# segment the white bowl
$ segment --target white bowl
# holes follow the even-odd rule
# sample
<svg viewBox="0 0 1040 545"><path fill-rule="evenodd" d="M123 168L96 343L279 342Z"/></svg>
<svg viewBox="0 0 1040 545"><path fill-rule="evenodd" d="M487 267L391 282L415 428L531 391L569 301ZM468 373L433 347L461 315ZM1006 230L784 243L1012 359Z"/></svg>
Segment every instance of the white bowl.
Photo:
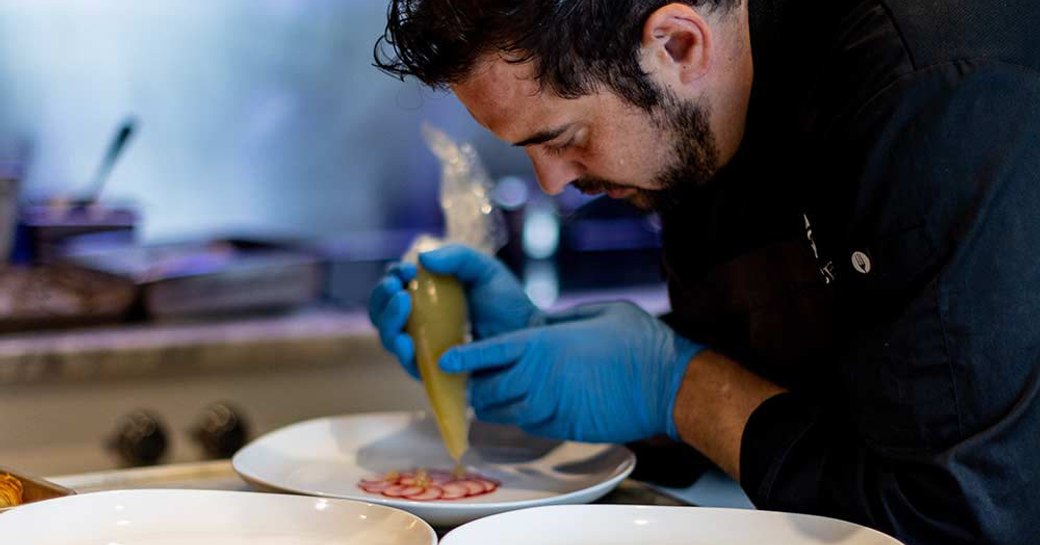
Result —
<svg viewBox="0 0 1040 545"><path fill-rule="evenodd" d="M874 530L853 524L823 517L753 510L686 507L666 507L610 505L538 507L491 516L461 526L444 536L441 545L683 545L901 545L898 541Z"/></svg>
<svg viewBox="0 0 1040 545"><path fill-rule="evenodd" d="M388 507L343 500L309 498L289 495L205 490L125 490L84 494L25 505L0 516L0 542L24 545L295 545L435 545L436 537L431 527L413 515Z"/></svg>

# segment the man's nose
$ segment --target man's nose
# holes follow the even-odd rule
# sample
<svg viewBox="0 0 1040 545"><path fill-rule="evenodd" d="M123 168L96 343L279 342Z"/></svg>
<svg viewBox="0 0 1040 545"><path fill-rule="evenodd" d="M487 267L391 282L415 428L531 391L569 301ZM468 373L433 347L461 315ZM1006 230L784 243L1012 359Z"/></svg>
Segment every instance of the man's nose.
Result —
<svg viewBox="0 0 1040 545"><path fill-rule="evenodd" d="M561 193L569 184L582 176L582 166L574 161L562 158L561 159L530 156L539 185L546 194L553 195Z"/></svg>

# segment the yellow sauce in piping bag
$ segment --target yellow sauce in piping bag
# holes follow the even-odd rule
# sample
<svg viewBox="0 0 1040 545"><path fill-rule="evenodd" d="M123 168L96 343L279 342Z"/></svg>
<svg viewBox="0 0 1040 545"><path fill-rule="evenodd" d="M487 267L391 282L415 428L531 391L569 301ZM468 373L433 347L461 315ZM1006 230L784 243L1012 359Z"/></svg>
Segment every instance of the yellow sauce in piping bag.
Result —
<svg viewBox="0 0 1040 545"><path fill-rule="evenodd" d="M466 385L468 377L464 374L447 374L438 367L438 360L445 351L465 340L467 326L465 294L459 282L452 277L432 274L420 267L416 278L408 286L412 301L412 309L406 328L414 343L417 362L422 381L436 420L437 426L447 451L455 462L456 472L461 471L461 460L468 448L469 421L467 415Z"/></svg>

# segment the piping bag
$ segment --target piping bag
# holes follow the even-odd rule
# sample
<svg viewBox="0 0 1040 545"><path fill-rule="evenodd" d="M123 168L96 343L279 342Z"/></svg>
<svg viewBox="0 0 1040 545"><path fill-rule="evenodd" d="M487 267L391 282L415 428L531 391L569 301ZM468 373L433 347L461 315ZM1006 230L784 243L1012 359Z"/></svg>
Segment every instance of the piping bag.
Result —
<svg viewBox="0 0 1040 545"><path fill-rule="evenodd" d="M404 259L418 266L417 277L407 286L412 300L412 310L405 329L413 339L419 372L443 442L455 465L456 475L463 473L462 458L468 448L469 419L466 395L468 376L464 374L448 374L439 369L438 360L446 350L468 340L467 300L461 284L454 277L432 274L418 265L417 255L449 243L460 243L491 255L504 245L506 235L501 213L491 205L491 180L472 146L457 144L445 134L425 123L422 130L427 145L440 162L442 173L439 197L446 225L445 236L439 239L430 235L421 235L405 254Z"/></svg>

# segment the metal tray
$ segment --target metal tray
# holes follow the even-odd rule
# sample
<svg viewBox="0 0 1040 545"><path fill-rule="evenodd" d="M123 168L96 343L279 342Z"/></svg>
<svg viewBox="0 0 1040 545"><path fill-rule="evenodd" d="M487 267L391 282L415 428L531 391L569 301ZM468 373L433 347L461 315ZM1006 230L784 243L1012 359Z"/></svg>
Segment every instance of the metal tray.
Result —
<svg viewBox="0 0 1040 545"><path fill-rule="evenodd" d="M45 265L33 267L0 267L0 333L106 324L119 322L125 318L133 303L136 289L132 282L107 274L70 265Z"/></svg>
<svg viewBox="0 0 1040 545"><path fill-rule="evenodd" d="M319 297L323 280L322 266L317 257L288 243L283 244L234 239L213 240L151 246L123 246L86 249L62 258L67 263L128 279L138 286L142 309L147 316L154 319L185 319L289 309L315 302Z"/></svg>

